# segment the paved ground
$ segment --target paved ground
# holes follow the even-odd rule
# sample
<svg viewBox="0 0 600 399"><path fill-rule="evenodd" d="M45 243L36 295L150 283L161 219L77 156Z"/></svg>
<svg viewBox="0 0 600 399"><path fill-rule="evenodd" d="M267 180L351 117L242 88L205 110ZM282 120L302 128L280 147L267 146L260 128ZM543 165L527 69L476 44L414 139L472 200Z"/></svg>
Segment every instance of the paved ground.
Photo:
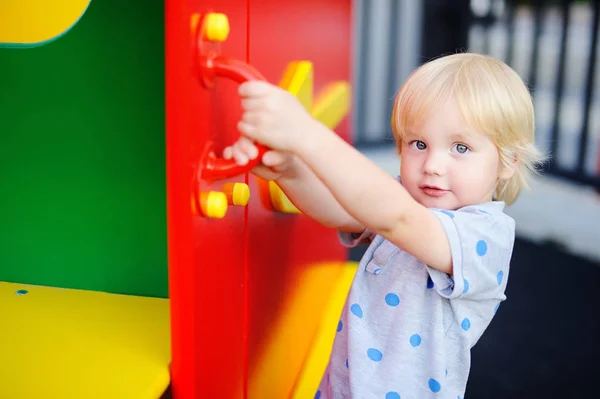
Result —
<svg viewBox="0 0 600 399"><path fill-rule="evenodd" d="M600 297L597 293L600 280L600 265L564 253L554 248L535 244L519 239L515 247L507 292L507 299L500 308L489 329L474 348L472 368L466 398L513 398L585 398L598 397L598 381L600 350L600 320L597 316L600 308Z"/></svg>

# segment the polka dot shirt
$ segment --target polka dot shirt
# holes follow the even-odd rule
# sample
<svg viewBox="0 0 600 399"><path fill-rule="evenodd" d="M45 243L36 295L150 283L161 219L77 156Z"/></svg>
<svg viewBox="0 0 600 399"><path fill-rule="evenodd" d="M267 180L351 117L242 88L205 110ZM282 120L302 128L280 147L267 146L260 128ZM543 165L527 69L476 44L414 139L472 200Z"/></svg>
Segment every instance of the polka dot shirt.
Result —
<svg viewBox="0 0 600 399"><path fill-rule="evenodd" d="M441 221L449 240L453 262L453 276L429 267L383 238L368 231L359 236L348 233L339 233L342 243L350 247L366 242L371 242L358 268L339 322L330 360L314 399L377 398L385 399L416 398L464 398L470 366L470 350L486 329L505 297L505 292L515 235L514 220L505 214L503 202L490 202L453 211L430 209Z"/></svg>

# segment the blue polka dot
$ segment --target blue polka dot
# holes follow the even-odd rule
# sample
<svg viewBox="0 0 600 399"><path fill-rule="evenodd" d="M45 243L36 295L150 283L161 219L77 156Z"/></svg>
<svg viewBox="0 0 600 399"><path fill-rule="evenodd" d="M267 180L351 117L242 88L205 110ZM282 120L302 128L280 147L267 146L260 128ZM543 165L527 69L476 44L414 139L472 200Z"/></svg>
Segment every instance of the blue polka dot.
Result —
<svg viewBox="0 0 600 399"><path fill-rule="evenodd" d="M484 256L487 252L487 243L483 240L479 240L476 245L476 251L479 256Z"/></svg>
<svg viewBox="0 0 600 399"><path fill-rule="evenodd" d="M446 368L445 373L446 377L448 375L448 371Z"/></svg>
<svg viewBox="0 0 600 399"><path fill-rule="evenodd" d="M467 331L471 327L471 323L469 319L468 318L464 318L462 322L461 321L461 326L463 330Z"/></svg>
<svg viewBox="0 0 600 399"><path fill-rule="evenodd" d="M321 391L319 390L318 390L315 395L314 398L315 399L319 399L321 395Z"/></svg>
<svg viewBox="0 0 600 399"><path fill-rule="evenodd" d="M428 290L429 288L433 288L434 286L434 284L430 276L428 276L427 285Z"/></svg>
<svg viewBox="0 0 600 399"><path fill-rule="evenodd" d="M340 332L342 330L343 326L343 324L341 320L338 322L337 331L338 332Z"/></svg>
<svg viewBox="0 0 600 399"><path fill-rule="evenodd" d="M490 213L482 209L479 209L480 212L485 214L489 214Z"/></svg>
<svg viewBox="0 0 600 399"><path fill-rule="evenodd" d="M411 345L414 347L416 347L420 345L422 341L421 336L418 334L413 334L410 338L409 340Z"/></svg>
<svg viewBox="0 0 600 399"><path fill-rule="evenodd" d="M381 268L376 268L378 269L375 269L373 273L376 275L379 275L380 274L382 270Z"/></svg>
<svg viewBox="0 0 600 399"><path fill-rule="evenodd" d="M454 218L454 214L451 212L446 210L442 210L441 212L447 215L451 218Z"/></svg>
<svg viewBox="0 0 600 399"><path fill-rule="evenodd" d="M367 351L367 354L370 359L376 362L378 362L382 360L382 352L377 349L371 348L370 347Z"/></svg>
<svg viewBox="0 0 600 399"><path fill-rule="evenodd" d="M386 393L385 399L401 399L400 395L396 392L390 392Z"/></svg>
<svg viewBox="0 0 600 399"><path fill-rule="evenodd" d="M469 283L467 279L464 279L464 283L463 294L468 292L469 288Z"/></svg>
<svg viewBox="0 0 600 399"><path fill-rule="evenodd" d="M432 378L430 380L429 378L428 384L431 391L435 393L439 392L441 390L441 386L439 382L436 380Z"/></svg>
<svg viewBox="0 0 600 399"><path fill-rule="evenodd" d="M385 298L386 303L390 306L398 306L399 302L400 304L400 300L399 296L393 293L388 293Z"/></svg>
<svg viewBox="0 0 600 399"><path fill-rule="evenodd" d="M352 313L359 318L361 318L363 317L363 313L362 309L359 304L354 303L356 304L351 305L350 309L351 313Z"/></svg>
<svg viewBox="0 0 600 399"><path fill-rule="evenodd" d="M349 367L348 360L347 358L345 363L346 367L347 369Z"/></svg>
<svg viewBox="0 0 600 399"><path fill-rule="evenodd" d="M495 307L494 309L494 313L496 313L498 311L500 304L499 302Z"/></svg>
<svg viewBox="0 0 600 399"><path fill-rule="evenodd" d="M501 285L503 278L504 273L502 272L504 271L500 270L497 275L497 279L498 285Z"/></svg>
<svg viewBox="0 0 600 399"><path fill-rule="evenodd" d="M21 296L28 294L28 291L24 289L20 289L15 292L16 295Z"/></svg>

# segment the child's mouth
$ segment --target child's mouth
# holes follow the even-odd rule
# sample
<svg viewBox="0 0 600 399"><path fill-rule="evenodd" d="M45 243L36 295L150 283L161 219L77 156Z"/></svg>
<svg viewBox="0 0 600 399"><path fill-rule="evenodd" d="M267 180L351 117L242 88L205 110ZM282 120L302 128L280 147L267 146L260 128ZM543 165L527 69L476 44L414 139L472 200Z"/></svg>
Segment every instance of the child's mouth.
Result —
<svg viewBox="0 0 600 399"><path fill-rule="evenodd" d="M443 196L449 192L449 190L445 190L437 187L431 186L422 186L421 189L426 195L433 197L441 197Z"/></svg>

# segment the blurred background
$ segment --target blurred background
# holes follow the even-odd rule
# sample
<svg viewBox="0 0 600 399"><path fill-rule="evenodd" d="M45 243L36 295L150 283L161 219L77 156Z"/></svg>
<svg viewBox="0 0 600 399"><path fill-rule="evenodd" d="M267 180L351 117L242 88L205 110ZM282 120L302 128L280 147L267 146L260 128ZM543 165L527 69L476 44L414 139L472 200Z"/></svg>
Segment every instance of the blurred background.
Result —
<svg viewBox="0 0 600 399"><path fill-rule="evenodd" d="M533 94L536 111L537 145L551 157L543 172L507 211L517 222L517 235L506 299L488 330L474 348L472 368L466 398L570 398L597 397L600 350L600 323L598 319L600 274L600 97L597 57L600 1L553 0L354 0L354 93L353 130L356 147L393 176L399 174L399 164L390 126L390 117L395 93L414 68L432 58L461 51L489 54L506 62L522 76ZM358 260L366 248L351 250L351 258Z"/></svg>

